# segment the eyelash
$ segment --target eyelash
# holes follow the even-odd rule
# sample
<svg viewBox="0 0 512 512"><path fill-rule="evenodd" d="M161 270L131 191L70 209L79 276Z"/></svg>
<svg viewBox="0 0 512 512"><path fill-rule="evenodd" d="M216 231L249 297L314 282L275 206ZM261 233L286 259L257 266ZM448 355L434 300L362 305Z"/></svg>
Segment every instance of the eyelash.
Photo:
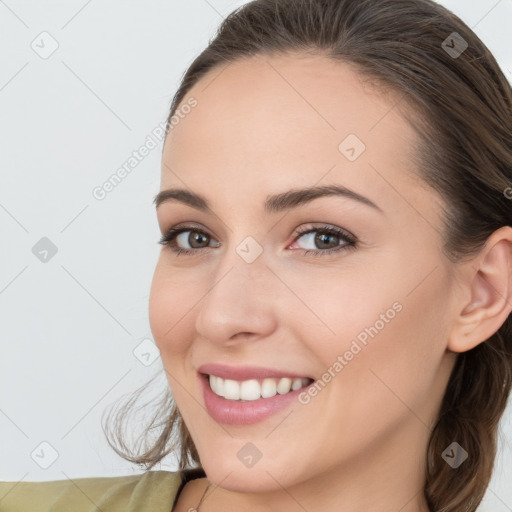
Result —
<svg viewBox="0 0 512 512"><path fill-rule="evenodd" d="M314 250L302 249L304 255L322 256L352 249L357 247L357 239L350 233L342 229L329 226L321 226L313 228L300 230L296 233L296 236L292 243L293 243L304 235L314 232L322 233L337 236L346 243L335 248ZM191 255L194 253L202 252L210 247L206 247L195 249L184 249L177 247L176 238L179 234L189 231L209 237L211 236L202 230L192 226L184 226L182 227L169 229L161 238L158 243L165 246L169 246L176 255Z"/></svg>

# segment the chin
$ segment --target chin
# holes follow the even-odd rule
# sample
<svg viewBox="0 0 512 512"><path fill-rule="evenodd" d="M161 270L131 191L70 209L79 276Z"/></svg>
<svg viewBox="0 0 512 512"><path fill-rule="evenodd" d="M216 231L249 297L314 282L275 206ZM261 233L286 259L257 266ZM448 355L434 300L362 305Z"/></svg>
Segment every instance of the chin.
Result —
<svg viewBox="0 0 512 512"><path fill-rule="evenodd" d="M297 461L287 460L278 457L275 449L271 457L261 456L260 460L255 458L251 461L250 456L252 448L249 441L230 438L223 443L217 440L204 449L198 448L202 466L210 482L227 490L237 492L252 492L257 493L278 491L297 483L301 480L296 473L289 470L293 465L297 466ZM252 451L253 455L257 457L257 451ZM299 467L295 467L296 472Z"/></svg>
<svg viewBox="0 0 512 512"><path fill-rule="evenodd" d="M223 464L216 460L210 465L202 465L209 481L218 486L229 491L247 493L255 493L270 492L282 490L283 486L287 487L291 484L288 480L284 481L280 478L272 478L275 472L265 467L255 468L243 468L237 467L233 464Z"/></svg>

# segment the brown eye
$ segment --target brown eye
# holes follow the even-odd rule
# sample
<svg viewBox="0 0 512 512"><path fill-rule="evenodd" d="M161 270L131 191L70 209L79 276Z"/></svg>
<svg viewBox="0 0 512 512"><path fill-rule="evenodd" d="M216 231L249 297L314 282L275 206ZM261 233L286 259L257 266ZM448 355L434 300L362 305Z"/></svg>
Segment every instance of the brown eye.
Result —
<svg viewBox="0 0 512 512"><path fill-rule="evenodd" d="M162 245L169 245L172 251L178 254L191 254L195 252L200 252L204 249L208 248L211 237L205 232L196 228L188 227L182 227L180 228L172 228L162 236L159 242ZM220 242L213 246L216 247L220 246Z"/></svg>
<svg viewBox="0 0 512 512"><path fill-rule="evenodd" d="M180 233L176 238L180 245L184 245L189 244L193 248L203 248L203 244L204 244L206 240L206 247L208 246L208 242L209 236L203 233L191 230L187 230Z"/></svg>
<svg viewBox="0 0 512 512"><path fill-rule="evenodd" d="M356 246L356 238L348 232L339 228L328 226L322 226L301 231L298 233L293 245L296 245L298 240L303 239L309 247L304 248L304 254L323 255L352 248Z"/></svg>

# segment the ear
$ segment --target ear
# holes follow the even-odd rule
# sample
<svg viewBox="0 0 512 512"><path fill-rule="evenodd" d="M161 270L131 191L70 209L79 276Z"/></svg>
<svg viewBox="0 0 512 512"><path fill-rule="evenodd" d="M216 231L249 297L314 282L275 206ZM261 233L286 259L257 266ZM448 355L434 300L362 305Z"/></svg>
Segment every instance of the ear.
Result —
<svg viewBox="0 0 512 512"><path fill-rule="evenodd" d="M498 331L512 311L512 226L503 226L492 234L488 239L484 247L477 256L468 263L464 264L462 285L464 289L464 298L458 307L460 311L456 319L449 337L447 348L454 352L465 352L485 341Z"/></svg>

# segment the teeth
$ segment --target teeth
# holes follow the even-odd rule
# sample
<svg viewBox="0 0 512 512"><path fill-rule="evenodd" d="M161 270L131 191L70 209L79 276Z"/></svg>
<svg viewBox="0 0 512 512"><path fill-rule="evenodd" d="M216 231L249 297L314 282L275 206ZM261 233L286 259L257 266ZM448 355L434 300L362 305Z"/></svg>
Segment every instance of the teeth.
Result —
<svg viewBox="0 0 512 512"><path fill-rule="evenodd" d="M240 386L237 381L225 379L224 381L224 385L223 389L224 397L231 400L236 400L240 399ZM220 380L224 380L219 378L218 378Z"/></svg>
<svg viewBox="0 0 512 512"><path fill-rule="evenodd" d="M221 379L213 375L210 375L210 385L212 389L216 394L220 396L224 396L224 383L223 379Z"/></svg>
<svg viewBox="0 0 512 512"><path fill-rule="evenodd" d="M291 386L291 390L294 391L303 387L302 379L294 379L292 382Z"/></svg>
<svg viewBox="0 0 512 512"><path fill-rule="evenodd" d="M209 379L210 386L214 393L229 400L239 400L250 401L257 400L261 398L269 398L274 396L278 393L282 395L299 389L309 384L310 379L304 378L299 378L293 379L285 377L278 379L270 378L266 378L261 381L253 379L240 382L228 379L224 379L210 374Z"/></svg>
<svg viewBox="0 0 512 512"><path fill-rule="evenodd" d="M284 378L280 379L277 385L277 392L280 394L285 394L289 392L291 388L292 382L293 381L289 378Z"/></svg>
<svg viewBox="0 0 512 512"><path fill-rule="evenodd" d="M269 398L275 396L277 392L277 384L275 379L268 378L263 380L261 387L261 397L265 398Z"/></svg>

